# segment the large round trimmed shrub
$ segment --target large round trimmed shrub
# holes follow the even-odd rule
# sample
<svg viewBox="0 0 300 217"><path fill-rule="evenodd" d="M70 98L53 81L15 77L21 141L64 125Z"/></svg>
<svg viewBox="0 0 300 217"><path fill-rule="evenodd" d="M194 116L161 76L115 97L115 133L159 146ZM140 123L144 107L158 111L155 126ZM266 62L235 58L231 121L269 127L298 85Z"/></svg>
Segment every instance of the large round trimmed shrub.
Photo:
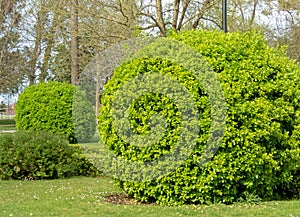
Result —
<svg viewBox="0 0 300 217"><path fill-rule="evenodd" d="M113 126L111 113L114 98L119 89L130 79L140 74L150 73L163 73L173 76L187 88L193 96L200 114L200 131L197 145L193 152L183 165L173 172L153 181L135 182L116 180L125 192L139 200L146 202L155 202L159 204L172 205L218 202L230 203L246 198L250 195L264 199L283 198L288 192L296 193L295 186L299 186L299 179L295 176L299 174L300 132L300 69L294 62L286 57L283 50L268 47L261 35L253 32L249 33L227 33L200 31L187 31L182 33L171 33L169 37L183 42L199 52L217 74L222 86L226 100L227 109L226 129L218 151L212 159L201 168L198 163L201 158L209 133L211 113L208 98L203 88L189 72L177 64L169 61L155 58L137 59L123 64L115 70L114 75L105 87L105 91L101 100L102 104L99 119L99 131L102 139L110 150L123 158L134 161L151 161L169 152L177 142L180 120L177 108L172 101L157 93L146 94L136 100L130 108L129 117L131 125L134 131L140 134L147 134L151 129L148 122L154 113L161 113L167 121L164 137L158 142L150 147L137 147L125 142L116 132ZM154 44L145 49L161 49L165 44Z"/></svg>
<svg viewBox="0 0 300 217"><path fill-rule="evenodd" d="M44 131L51 132L59 132L65 134L71 143L81 142L92 138L95 133L96 127L96 118L92 106L85 98L85 93L74 86L70 84L55 82L50 82L48 83L42 83L26 88L19 96L16 107L16 117L15 117L17 129L22 130Z"/></svg>

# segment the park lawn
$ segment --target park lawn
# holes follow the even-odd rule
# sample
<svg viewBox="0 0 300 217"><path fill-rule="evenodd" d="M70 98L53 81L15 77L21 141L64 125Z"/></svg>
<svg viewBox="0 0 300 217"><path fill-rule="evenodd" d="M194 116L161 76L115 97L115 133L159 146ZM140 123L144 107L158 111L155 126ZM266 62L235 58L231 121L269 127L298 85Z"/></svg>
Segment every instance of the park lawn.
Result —
<svg viewBox="0 0 300 217"><path fill-rule="evenodd" d="M0 131L11 130L16 130L16 126L12 125L6 125L8 126L4 125L0 125Z"/></svg>
<svg viewBox="0 0 300 217"><path fill-rule="evenodd" d="M16 123L14 119L0 119L0 125L15 125Z"/></svg>
<svg viewBox="0 0 300 217"><path fill-rule="evenodd" d="M112 180L106 177L90 178L77 177L69 179L55 180L31 181L0 181L0 216L14 216L18 217L29 216L73 216L126 217L162 217L185 216L221 217L232 216L254 217L258 216L269 217L276 217L280 216L293 217L300 216L300 201L282 201L264 202L254 205L243 203L239 203L228 206L219 204L207 206L208 205L173 207L165 207L153 205L118 205L105 202L104 197L105 195L122 193L119 189L115 187Z"/></svg>
<svg viewBox="0 0 300 217"><path fill-rule="evenodd" d="M7 131L16 130L15 122L14 120L4 119L0 119L0 131Z"/></svg>

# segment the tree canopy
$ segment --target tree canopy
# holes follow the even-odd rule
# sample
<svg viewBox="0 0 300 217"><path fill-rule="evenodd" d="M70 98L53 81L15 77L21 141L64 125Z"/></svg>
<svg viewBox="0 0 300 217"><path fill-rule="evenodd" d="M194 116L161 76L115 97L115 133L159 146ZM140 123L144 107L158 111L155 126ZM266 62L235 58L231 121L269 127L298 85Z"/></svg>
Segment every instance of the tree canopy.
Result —
<svg viewBox="0 0 300 217"><path fill-rule="evenodd" d="M157 35L166 36L170 30L180 31L191 29L220 29L222 24L221 1L211 0L175 0L171 1L153 0L116 0L112 1L96 0L89 1L85 0L72 1L60 0L11 0L0 0L1 8L0 60L1 92L16 91L21 84L28 85L49 80L71 82L72 73L80 74L86 65L98 52L119 41L134 37L138 34ZM228 1L228 31L245 31L253 29L261 30L267 39L269 44L273 46L282 45L287 45L287 55L299 61L299 23L300 18L299 1L271 0L266 1L258 0L253 1L243 0Z"/></svg>

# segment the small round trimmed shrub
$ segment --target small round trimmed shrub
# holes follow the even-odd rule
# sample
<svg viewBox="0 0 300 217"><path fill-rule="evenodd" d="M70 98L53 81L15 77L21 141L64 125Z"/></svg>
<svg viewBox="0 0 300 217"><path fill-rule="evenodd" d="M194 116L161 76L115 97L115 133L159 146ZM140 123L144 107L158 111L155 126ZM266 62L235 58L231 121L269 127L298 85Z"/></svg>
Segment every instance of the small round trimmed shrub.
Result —
<svg viewBox="0 0 300 217"><path fill-rule="evenodd" d="M44 131L51 132L59 132L65 134L71 143L83 142L93 137L96 129L96 118L92 106L85 98L85 93L74 86L70 84L55 82L51 82L47 83L40 83L37 85L31 86L25 89L19 96L16 107L16 117L15 117L17 129L22 130Z"/></svg>
<svg viewBox="0 0 300 217"><path fill-rule="evenodd" d="M32 132L18 131L17 133L11 134L0 134L0 179L6 180L11 179L53 179L70 177L75 176L95 176L99 174L98 170L85 158L79 146L69 146L68 141L63 135L46 132Z"/></svg>
<svg viewBox="0 0 300 217"><path fill-rule="evenodd" d="M202 167L198 165L209 134L210 122L210 108L205 91L192 75L175 63L165 60L153 58L137 59L123 64L115 70L113 77L106 85L101 101L102 105L99 118L99 131L102 139L110 150L123 158L133 161L150 161L167 153L176 143L178 137L177 132L180 125L176 108L173 103L161 95L154 93L147 94L137 99L130 108L129 117L131 126L136 133L144 134L149 131L149 119L155 113L161 113L167 121L164 137L157 143L150 147L137 147L125 142L116 132L112 123L112 106L115 95L125 82L140 74L150 73L163 73L173 76L187 88L193 96L201 115L199 123L201 129L197 145L188 159L178 168L174 172L153 181L135 182L116 180L117 184L130 195L141 201L169 205L194 204L215 202L230 203L246 198L248 194L265 200L283 198L289 191L296 192L291 186L299 186L299 180L295 175L299 174L300 132L300 70L296 63L286 57L283 50L268 47L261 34L253 32L224 34L219 32L201 31L187 31L182 33L170 33L170 37L185 43L199 52L217 74L222 86L228 107L225 132L218 151L212 159ZM154 43L145 49L161 49L164 45Z"/></svg>

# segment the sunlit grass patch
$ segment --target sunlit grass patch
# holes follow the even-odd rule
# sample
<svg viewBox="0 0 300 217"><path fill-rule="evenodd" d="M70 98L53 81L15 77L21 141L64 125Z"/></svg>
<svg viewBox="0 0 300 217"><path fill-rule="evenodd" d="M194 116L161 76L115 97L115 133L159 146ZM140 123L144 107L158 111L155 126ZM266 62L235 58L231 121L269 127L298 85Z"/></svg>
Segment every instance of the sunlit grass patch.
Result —
<svg viewBox="0 0 300 217"><path fill-rule="evenodd" d="M258 216L269 217L276 217L280 216L293 217L300 216L300 201L284 201L262 202L255 204L246 202L229 205L216 204L206 205L190 205L178 207L168 207L149 205L134 205L112 204L105 201L104 196L122 193L121 190L115 187L112 180L106 177L90 178L76 177L78 178L55 180L49 180L37 181L33 180L19 181L0 181L0 216L95 216L112 217L116 216L125 217L139 216L144 217L193 216L216 217L233 216L254 217Z"/></svg>

